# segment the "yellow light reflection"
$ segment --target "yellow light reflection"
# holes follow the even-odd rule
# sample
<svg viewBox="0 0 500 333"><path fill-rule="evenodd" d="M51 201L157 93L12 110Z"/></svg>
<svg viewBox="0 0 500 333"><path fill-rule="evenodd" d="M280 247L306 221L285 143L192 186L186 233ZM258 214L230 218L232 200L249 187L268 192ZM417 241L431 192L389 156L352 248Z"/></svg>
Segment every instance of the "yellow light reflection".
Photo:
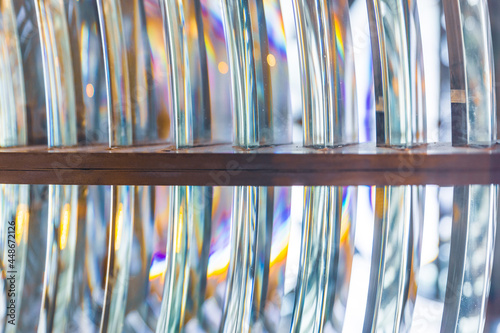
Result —
<svg viewBox="0 0 500 333"><path fill-rule="evenodd" d="M268 54L267 59L267 61L270 67L274 67L276 64L276 60L273 54Z"/></svg>
<svg viewBox="0 0 500 333"><path fill-rule="evenodd" d="M184 220L184 206L182 205L181 204L179 212L177 229L176 238L175 251L176 253L180 253L181 249L182 236Z"/></svg>
<svg viewBox="0 0 500 333"><path fill-rule="evenodd" d="M115 236L115 245L114 247L116 252L120 247L122 234L123 222L123 204L121 203L120 202L116 217Z"/></svg>
<svg viewBox="0 0 500 333"><path fill-rule="evenodd" d="M220 201L221 197L221 189L218 187L214 187L213 190L212 209L212 219L216 219L215 218L217 212L217 209L219 206Z"/></svg>
<svg viewBox="0 0 500 333"><path fill-rule="evenodd" d="M218 63L218 69L220 73L224 74L228 73L229 69L229 68L226 62L222 61Z"/></svg>
<svg viewBox="0 0 500 333"><path fill-rule="evenodd" d="M335 29L336 41L339 48L340 46L342 55L343 55L344 45L343 36L342 34L344 31L343 27L340 22L342 22L342 19L336 14L334 14L334 19Z"/></svg>
<svg viewBox="0 0 500 333"><path fill-rule="evenodd" d="M86 92L88 97L91 98L93 97L95 92L94 89L93 85L89 83L90 84L87 84L86 88Z"/></svg>
<svg viewBox="0 0 500 333"><path fill-rule="evenodd" d="M288 248L289 244L287 241L285 244L279 251L275 256L276 257L271 258L270 268L281 262L284 262L286 259L288 252Z"/></svg>
<svg viewBox="0 0 500 333"><path fill-rule="evenodd" d="M22 238L23 237L25 228L28 223L29 219L29 213L28 206L25 204L19 204L17 208L15 225L16 223L15 235L16 245L20 245Z"/></svg>
<svg viewBox="0 0 500 333"><path fill-rule="evenodd" d="M61 217L60 226L60 233L59 246L61 250L64 250L67 244L68 240L69 228L71 212L71 208L69 203L68 203L64 205Z"/></svg>
<svg viewBox="0 0 500 333"><path fill-rule="evenodd" d="M350 235L350 226L351 226L349 221L345 221L344 223L344 218L342 218L341 230L341 234L340 243L342 244L349 240L348 239Z"/></svg>
<svg viewBox="0 0 500 333"><path fill-rule="evenodd" d="M385 200L385 189L381 187L377 187L379 188L376 188L376 194L375 211L377 218L383 218L384 214L384 208L386 203Z"/></svg>
<svg viewBox="0 0 500 333"><path fill-rule="evenodd" d="M207 278L219 277L220 280L224 279L227 273L229 266L229 261L227 261L223 266L217 267L207 273Z"/></svg>
<svg viewBox="0 0 500 333"><path fill-rule="evenodd" d="M164 274L164 271L156 270L158 271L151 271L149 275L149 280L152 281L160 277Z"/></svg>
<svg viewBox="0 0 500 333"><path fill-rule="evenodd" d="M195 18L193 17L190 21L188 30L190 35L195 39L198 37L198 28L197 23Z"/></svg>

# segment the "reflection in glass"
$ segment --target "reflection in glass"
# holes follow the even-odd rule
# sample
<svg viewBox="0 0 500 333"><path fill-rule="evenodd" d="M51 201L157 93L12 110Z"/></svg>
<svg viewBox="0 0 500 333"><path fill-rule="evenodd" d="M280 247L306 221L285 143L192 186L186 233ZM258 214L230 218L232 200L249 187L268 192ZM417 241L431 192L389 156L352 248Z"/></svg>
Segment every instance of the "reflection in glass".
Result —
<svg viewBox="0 0 500 333"><path fill-rule="evenodd" d="M421 201L426 199L423 196L423 189L407 186L376 187L375 202L375 215L374 234L369 287L364 326L364 331L405 331L410 329L416 296L416 292L420 262L420 249L423 220Z"/></svg>
<svg viewBox="0 0 500 333"><path fill-rule="evenodd" d="M230 257L230 247L231 245L230 238L232 197L234 188L214 187L213 190L211 233L209 248L209 254L207 268L207 273L205 294L202 300L200 295L199 316L193 317L190 321L186 323L186 327L197 327L208 332L218 332L220 326L224 304L225 288L227 280Z"/></svg>
<svg viewBox="0 0 500 333"><path fill-rule="evenodd" d="M259 293L255 293L251 329L252 327L252 331L266 330L270 332L274 332L278 331L281 310L284 306L285 278L285 272L289 246L290 224L290 211L291 189L284 187L274 187L274 189L268 188L266 208L267 212L267 221L265 227L259 228L258 251L258 268L257 284L261 286L255 290ZM272 215L270 210L273 207Z"/></svg>
<svg viewBox="0 0 500 333"><path fill-rule="evenodd" d="M328 328L341 332L343 323L351 269L353 251L350 234L351 223L350 204L353 204L353 192L346 188L330 187L305 187L304 199L303 228L302 234L301 252L291 327L292 332L308 330L321 331Z"/></svg>
<svg viewBox="0 0 500 333"><path fill-rule="evenodd" d="M44 291L44 282L47 245L48 191L49 186L45 185L30 185L29 204L29 213L27 216L29 223L27 234L27 249L24 279L21 296L23 300L18 308L18 318L25 318L28 320L17 320L17 331L26 332L35 332L38 326Z"/></svg>
<svg viewBox="0 0 500 333"><path fill-rule="evenodd" d="M135 188L133 237L131 245L131 260L129 270L129 276L127 297L126 314L124 319L123 330L130 330L134 327L149 327L150 329L156 327L157 314L155 314L159 306L154 298L159 296L150 285L150 270L155 248L155 221L154 217L155 207L155 192L153 187L147 186L136 186Z"/></svg>
<svg viewBox="0 0 500 333"><path fill-rule="evenodd" d="M15 221L17 303L19 307L17 327L0 322L5 331L69 331L85 328L91 331L130 331L134 332L195 331L215 332L235 330L277 332L320 330L339 331L353 328L349 320L358 320L366 331L404 331L421 327L422 315L413 321L419 271L423 210L426 188L416 186L374 187L373 211L368 197L358 201L356 187L213 187L177 186L171 187L119 186L113 187L66 185L35 186L21 185L0 185L0 212L3 219ZM442 331L479 331L483 329L488 298L497 213L497 185L471 185L454 187L454 197L447 200L454 205L451 238L451 252L442 325ZM375 218L373 244L368 252L360 243L370 243L372 234L365 223L357 236L355 257L354 236L356 210L366 221ZM3 270L9 265L6 224L0 224L0 263ZM6 279L0 279L0 305L8 301ZM347 308L348 295L350 300L361 297L362 308ZM433 316L441 319L442 308L437 307ZM363 289L369 292L365 302ZM440 226L440 234L447 232Z"/></svg>
<svg viewBox="0 0 500 333"><path fill-rule="evenodd" d="M357 142L358 138L355 82L354 73L354 58L349 15L349 6L346 0L330 2L326 1L315 3L304 0L294 0L294 7L296 19L302 87L304 140L304 145L321 148L335 146Z"/></svg>
<svg viewBox="0 0 500 333"><path fill-rule="evenodd" d="M469 332L474 331L483 331L484 327L494 251L498 200L497 195L497 187L493 185L472 185L468 186L455 186L453 194L453 222L449 266L445 300L445 305L441 327L441 331Z"/></svg>
<svg viewBox="0 0 500 333"><path fill-rule="evenodd" d="M448 39L450 70L452 116L452 142L454 146L473 145L491 145L496 139L496 103L494 85L494 66L491 30L487 0L471 1L461 1L455 0L443 2L444 6Z"/></svg>
<svg viewBox="0 0 500 333"><path fill-rule="evenodd" d="M105 296L101 321L100 326L100 331L118 332L122 330L127 302L130 265L131 265L131 258L134 224L134 210L135 190L135 186L113 186L111 198L111 219L108 229L109 240L108 245L108 257L107 264Z"/></svg>
<svg viewBox="0 0 500 333"><path fill-rule="evenodd" d="M12 320L19 315L14 311L8 310L8 306L13 301L16 305L17 309L21 309L24 293L24 282L27 262L29 221L30 185L9 185L3 184L0 188L0 217L3 221L0 225L0 267L2 271L2 279L0 279L0 295L4 298L0 302L3 306L0 309L0 327L3 332L15 332L20 326L17 320ZM16 290L14 294L7 292L12 289Z"/></svg>
<svg viewBox="0 0 500 333"><path fill-rule="evenodd" d="M252 310L252 297L255 293L257 273L257 239L259 234L258 229L261 221L267 223L266 219L260 219L260 211L259 207L260 193L259 189L255 187L239 187L234 189L233 200L233 206L231 230L231 256L228 273L224 309L221 326L221 332L247 331L250 327Z"/></svg>
<svg viewBox="0 0 500 333"><path fill-rule="evenodd" d="M275 331L279 324L278 314L281 307L281 300L284 290L284 264L288 247L288 231L290 190L282 188L235 187L233 195L233 205L231 231L231 248L222 321L220 325L220 331L227 332L255 330ZM279 242L273 246L273 239ZM280 235L277 239L276 233Z"/></svg>
<svg viewBox="0 0 500 333"><path fill-rule="evenodd" d="M109 186L87 186L80 198L81 201L86 198L86 202L79 202L79 208L84 207L79 213L84 220L79 220L75 266L74 289L74 302L72 306L73 316L69 327L79 327L84 325L95 332L99 329L103 310L106 282L109 234L108 232L110 220L111 190Z"/></svg>
<svg viewBox="0 0 500 333"><path fill-rule="evenodd" d="M421 43L420 26L416 1L392 0L367 0L373 53L373 73L374 77L377 141L377 145L382 145L406 147L426 142L425 90L424 89L423 60Z"/></svg>
<svg viewBox="0 0 500 333"><path fill-rule="evenodd" d="M180 331L184 320L191 266L190 253L194 228L193 223L193 213L192 209L193 195L192 187L172 187L170 195L171 197L171 218L167 237L166 260L166 272L162 306L157 332L172 331Z"/></svg>
<svg viewBox="0 0 500 333"><path fill-rule="evenodd" d="M40 313L39 328L45 331L66 331L70 312L70 305L73 293L73 280L74 276L76 243L78 228L78 208L79 186L75 185L68 186L62 185L49 185L49 202L47 234L47 249L45 263L45 270L43 286L42 308Z"/></svg>

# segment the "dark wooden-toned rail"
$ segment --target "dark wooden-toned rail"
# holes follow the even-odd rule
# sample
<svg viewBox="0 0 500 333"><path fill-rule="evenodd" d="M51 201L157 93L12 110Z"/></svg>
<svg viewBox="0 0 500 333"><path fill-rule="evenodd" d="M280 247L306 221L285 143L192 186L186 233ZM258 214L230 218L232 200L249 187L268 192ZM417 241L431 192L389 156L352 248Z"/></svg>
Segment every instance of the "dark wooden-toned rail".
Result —
<svg viewBox="0 0 500 333"><path fill-rule="evenodd" d="M500 147L482 148L455 148L447 144L432 144L410 149L377 148L372 144L361 144L326 150L315 150L292 145L262 148L250 151L238 150L227 144L174 151L172 146L158 145L109 149L104 146L69 148L48 150L44 147L35 147L0 149L0 183L21 184L71 184L94 185L250 185L285 186L294 185L402 185L423 184L454 185L500 183Z"/></svg>

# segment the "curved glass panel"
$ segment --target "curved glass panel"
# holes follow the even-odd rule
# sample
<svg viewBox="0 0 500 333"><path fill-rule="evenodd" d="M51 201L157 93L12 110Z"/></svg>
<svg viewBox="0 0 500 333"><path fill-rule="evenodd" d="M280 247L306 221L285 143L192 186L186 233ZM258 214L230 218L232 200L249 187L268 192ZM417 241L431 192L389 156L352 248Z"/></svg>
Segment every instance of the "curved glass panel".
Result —
<svg viewBox="0 0 500 333"><path fill-rule="evenodd" d="M407 147L426 142L426 126L423 63L418 12L416 1L388 0L367 0L369 16L373 56L373 73L374 77L377 141L378 145Z"/></svg>
<svg viewBox="0 0 500 333"><path fill-rule="evenodd" d="M43 331L66 330L70 312L70 307L73 291L73 284L75 261L76 242L78 231L78 195L79 187L75 185L70 186L58 185L49 185L49 202L47 240L47 249L45 262L44 287L43 289L42 306L38 328Z"/></svg>
<svg viewBox="0 0 500 333"><path fill-rule="evenodd" d="M279 48L282 55L278 58L271 52L273 44L284 41L284 33L275 33L284 30L279 1L270 1L266 7L263 0L245 2L222 1L224 17L224 28L229 58L229 67L231 75L234 144L247 149L261 145L287 143L291 142L291 118L289 92L281 94L272 89L278 85L282 91L288 91L288 71L285 62L285 45ZM272 70L277 64L277 60L281 60L277 70Z"/></svg>
<svg viewBox="0 0 500 333"><path fill-rule="evenodd" d="M96 186L86 186L79 200L86 198L86 202L79 202L79 214L84 220L79 220L76 250L73 302L71 310L73 314L69 327L79 327L84 325L92 331L98 331L100 326L105 296L108 253L110 213L111 195L110 187Z"/></svg>
<svg viewBox="0 0 500 333"><path fill-rule="evenodd" d="M26 110L26 127L27 144L47 144L47 118L45 89L43 65L43 59L39 29L37 22L36 1L20 0L22 1L12 1L10 7L7 0L2 2L2 7L5 12L2 16L5 16L4 27L8 22L9 9L13 10L15 21L12 27L16 29L19 43L17 49L11 48L8 52L12 55L19 51L20 58L18 67L19 73L12 72L12 83L16 82L14 75L22 75L22 80L17 83L21 84L15 88L19 98L16 97L16 103L23 103L22 95L24 89L24 103ZM14 42L10 38L5 41ZM16 66L14 62L11 62L11 66ZM5 92L8 92L10 88L6 88ZM7 99L0 102L5 103ZM12 113L14 109L8 111Z"/></svg>
<svg viewBox="0 0 500 333"><path fill-rule="evenodd" d="M494 86L494 63L490 21L487 0L473 1L460 1L456 0L444 2L445 15L448 39L450 70L451 97L452 115L452 142L454 146L473 145L490 145L496 141L496 102Z"/></svg>
<svg viewBox="0 0 500 333"><path fill-rule="evenodd" d="M129 276L131 261L134 221L134 210L135 190L135 186L113 186L111 198L111 220L108 228L109 240L105 293L100 330L115 332L122 331L127 303Z"/></svg>
<svg viewBox="0 0 500 333"><path fill-rule="evenodd" d="M23 293L26 270L28 247L30 189L30 185L1 185L0 194L0 218L5 222L0 225L0 258L3 277L0 282L0 294L3 298L1 303L6 305L0 311L1 318L0 323L3 332L14 332L22 326L18 324L16 309L21 308L23 299L25 296ZM14 308L11 303L15 304Z"/></svg>
<svg viewBox="0 0 500 333"><path fill-rule="evenodd" d="M132 130L133 126L130 88L129 67L128 63L122 12L120 0L97 0L99 12L99 19L104 52L104 60L107 86L108 108L109 143L110 147L130 145L133 143L133 134Z"/></svg>
<svg viewBox="0 0 500 333"><path fill-rule="evenodd" d="M420 263L420 248L421 230L423 223L422 216L418 211L420 197L417 189L406 186L394 187L376 187L375 217L370 284L365 315L364 330L373 332L378 331L392 331L407 330L411 327Z"/></svg>
<svg viewBox="0 0 500 333"><path fill-rule="evenodd" d="M21 145L25 145L27 142L26 95L25 97L23 66L21 59L21 52L16 19L12 1L2 1L0 4L0 106L0 147L5 147Z"/></svg>
<svg viewBox="0 0 500 333"><path fill-rule="evenodd" d="M351 216L349 212L349 204L353 204L352 191L346 188L328 187L306 187L304 195L304 208L301 253L293 313L290 331L297 332L312 330L319 331L330 329L337 331L342 331L347 295L349 288L350 275L353 251L352 245L349 245Z"/></svg>
<svg viewBox="0 0 500 333"><path fill-rule="evenodd" d="M453 197L453 223L451 239L450 260L446 290L445 303L441 331L454 331L458 332L483 331L486 317L486 306L488 297L495 244L496 223L498 202L496 185L471 185L469 186L458 186L454 188Z"/></svg>
<svg viewBox="0 0 500 333"><path fill-rule="evenodd" d="M170 116L164 105L165 101L157 100L157 94L162 95L164 75L168 75L165 63L164 57L158 54L158 49L163 49L158 34L152 31L153 27L158 28L159 14L157 6L150 1L144 0L125 1L119 0L108 1L100 0L97 4L99 11L99 19L104 52L104 60L108 100L110 147L114 147L157 142L159 138L167 138L170 132ZM164 96L168 100L172 96Z"/></svg>
<svg viewBox="0 0 500 333"><path fill-rule="evenodd" d="M90 0L71 0L65 4L69 29L69 38L75 83L75 92L78 145L94 144L98 143L103 144L108 142L108 119L107 110L106 81L104 68L103 49L96 1Z"/></svg>
<svg viewBox="0 0 500 333"><path fill-rule="evenodd" d="M46 94L46 99L48 126L48 143L49 147L69 146L76 145L77 141L76 114L75 87L73 68L69 37L68 24L64 4L62 0L40 0L36 2L36 7L42 51Z"/></svg>
<svg viewBox="0 0 500 333"><path fill-rule="evenodd" d="M295 20L298 39L302 86L304 141L304 145L320 148L336 146L351 143L358 142L358 135L353 47L351 34L348 2L344 0L332 2L326 1L313 2L302 0L294 0Z"/></svg>

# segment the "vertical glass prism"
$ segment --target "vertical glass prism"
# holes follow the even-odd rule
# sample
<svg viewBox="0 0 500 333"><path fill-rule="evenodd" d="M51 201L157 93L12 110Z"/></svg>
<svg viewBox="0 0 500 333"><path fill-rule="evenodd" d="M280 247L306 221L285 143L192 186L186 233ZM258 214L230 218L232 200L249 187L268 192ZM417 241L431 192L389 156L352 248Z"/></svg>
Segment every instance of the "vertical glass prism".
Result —
<svg viewBox="0 0 500 333"><path fill-rule="evenodd" d="M21 58L21 51L16 19L12 1L3 1L0 5L0 130L0 147L21 146L27 144L27 127L26 100L24 82L23 64Z"/></svg>
<svg viewBox="0 0 500 333"><path fill-rule="evenodd" d="M130 90L129 67L127 57L127 51L121 4L121 0L98 0L99 18L104 54L104 60L107 86L108 108L109 143L110 147L131 145L133 142L133 123Z"/></svg>
<svg viewBox="0 0 500 333"><path fill-rule="evenodd" d="M408 147L426 142L425 90L419 16L416 1L394 0L367 0L371 37L375 94L376 128L377 145L382 146Z"/></svg>
<svg viewBox="0 0 500 333"><path fill-rule="evenodd" d="M146 1L142 0L136 0L134 1L121 1L123 32L125 35L125 44L127 52L127 60L130 89L130 97L132 117L133 133L133 140L134 144L149 143L156 141L158 137L157 132L156 118L155 91L153 76L153 64L151 52L150 38L147 32L147 25L148 17L145 9Z"/></svg>
<svg viewBox="0 0 500 333"><path fill-rule="evenodd" d="M291 114L289 110L290 100L288 89L288 71L286 61L284 42L284 30L279 1L275 0L269 1L255 0L239 2L224 0L222 4L224 17L224 29L229 59L229 68L231 75L234 145L244 148L252 148L264 145L290 143L291 139ZM271 52L275 46L281 52L279 57Z"/></svg>
<svg viewBox="0 0 500 333"><path fill-rule="evenodd" d="M11 3L15 18L15 25L10 27L16 27L19 43L18 47L22 68L22 72L23 77L18 88L19 99L16 98L17 102L23 103L22 99L23 89L25 98L24 104L26 109L26 126L27 144L32 144L47 145L47 112L43 64L43 59L39 27L37 20L36 1L24 0L12 1ZM2 6L6 6L8 2L3 2ZM14 48L8 52L15 52ZM8 15L8 9L6 8L6 15ZM14 82L17 80L13 77ZM5 92L9 91L8 87Z"/></svg>
<svg viewBox="0 0 500 333"><path fill-rule="evenodd" d="M88 1L70 1L66 3L59 0L42 0L36 2L36 6L41 46L45 83L47 119L47 134L49 147L57 147L89 144L99 142L106 142L107 130L106 122L108 117L101 112L103 85L104 81L102 56L102 45L97 27L98 17L96 4Z"/></svg>
<svg viewBox="0 0 500 333"><path fill-rule="evenodd" d="M77 144L77 140L75 83L67 18L63 0L37 0L35 2L42 50L47 112L48 136L48 147L72 146Z"/></svg>
<svg viewBox="0 0 500 333"><path fill-rule="evenodd" d="M106 94L106 78L104 68L103 46L99 26L97 3L91 0L71 0L65 5L69 32L69 38L73 68L75 91L78 145L84 145L108 142L108 120Z"/></svg>
<svg viewBox="0 0 500 333"><path fill-rule="evenodd" d="M491 26L492 49L493 55L493 62L495 68L500 68L500 22L493 19L494 20L490 20ZM488 0L488 5L490 16L490 18L500 14L500 2L493 0ZM500 115L500 104L496 102L496 117L498 122ZM495 72L494 81L499 83L500 79L500 73L497 69ZM500 97L500 85L495 83L495 95ZM497 123L497 140L500 136L499 135L500 127Z"/></svg>
<svg viewBox="0 0 500 333"><path fill-rule="evenodd" d="M471 1L452 0L444 2L444 6L447 31L450 69L452 120L452 144L456 146L475 145L488 146L496 142L496 107L494 65L490 20L487 0Z"/></svg>
<svg viewBox="0 0 500 333"><path fill-rule="evenodd" d="M166 50L171 72L170 79L170 87L172 98L172 106L174 117L173 131L175 144L178 148L192 146L197 144L210 142L211 136L211 116L210 91L208 82L207 53L204 37L204 31L200 0L175 1L161 0L164 25L164 32L166 43Z"/></svg>
<svg viewBox="0 0 500 333"><path fill-rule="evenodd" d="M166 125L171 118L162 107L157 107L156 83L162 80L158 71L164 69L163 64L155 65L154 61L158 58L159 45L153 45L150 39L157 44L158 38L151 30L151 26L157 26L158 14L151 11L149 2L144 0L127 1L117 0L98 0L100 26L104 52L104 59L107 87L110 147L124 146L157 142L159 137L166 137L165 133L169 132ZM150 25L148 15L152 15Z"/></svg>
<svg viewBox="0 0 500 333"><path fill-rule="evenodd" d="M303 128L304 134L304 146L320 148L331 147L358 142L358 134L354 58L350 24L348 1L322 1L315 3L304 0L293 0L298 42L302 87Z"/></svg>
<svg viewBox="0 0 500 333"><path fill-rule="evenodd" d="M479 145L488 146L496 142L496 106L493 49L492 45L490 20L487 0L481 0L474 3L467 1L454 0L445 2L444 6L446 22L446 29L448 36L448 50L450 65L452 140L453 146Z"/></svg>

